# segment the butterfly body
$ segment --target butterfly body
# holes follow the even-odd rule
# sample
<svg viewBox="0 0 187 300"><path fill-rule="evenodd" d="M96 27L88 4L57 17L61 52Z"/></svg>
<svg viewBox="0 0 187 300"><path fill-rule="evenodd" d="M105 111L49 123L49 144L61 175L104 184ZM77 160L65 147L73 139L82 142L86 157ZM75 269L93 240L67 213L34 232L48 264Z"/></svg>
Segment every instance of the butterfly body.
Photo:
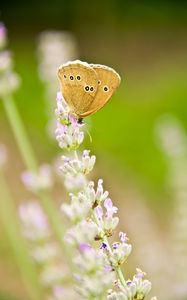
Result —
<svg viewBox="0 0 187 300"><path fill-rule="evenodd" d="M96 112L104 106L109 100L120 83L120 76L113 69L106 66L90 64L76 60L77 61L69 62L59 67L58 73L59 81L60 79L61 90L64 98L69 107L71 112L79 118L83 118Z"/></svg>

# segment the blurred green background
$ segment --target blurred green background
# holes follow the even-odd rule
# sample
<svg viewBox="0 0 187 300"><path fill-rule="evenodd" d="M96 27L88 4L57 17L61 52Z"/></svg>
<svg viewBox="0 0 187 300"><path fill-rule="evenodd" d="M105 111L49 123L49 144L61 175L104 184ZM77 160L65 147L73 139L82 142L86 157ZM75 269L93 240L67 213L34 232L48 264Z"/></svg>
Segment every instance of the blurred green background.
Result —
<svg viewBox="0 0 187 300"><path fill-rule="evenodd" d="M20 75L22 82L21 88L16 93L15 98L37 154L41 162L52 161L53 157L58 153L57 144L49 139L46 130L47 117L45 107L45 88L38 76L37 39L40 32L47 29L68 30L75 36L79 49L79 58L84 61L109 65L117 70L121 76L122 80L120 87L109 103L99 112L88 119L93 143L87 137L86 146L92 149L98 156L97 176L105 176L107 187L111 190L115 201L115 192L121 191L120 197L128 189L138 191L154 214L160 227L165 226L172 199L169 194L166 184L168 171L167 162L159 148L155 139L155 125L159 117L166 113L171 113L181 120L183 126L187 131L187 1L131 1L115 0L93 1L57 1L5 1L1 1L1 19L8 28L9 40L9 46L13 54L15 69ZM18 155L1 103L0 104L0 115L1 141L9 145L11 156L11 161L15 168L10 173L11 185L18 183L19 179L14 179L15 173L23 168L21 161L17 163ZM4 244L3 235L0 249L3 259L10 260ZM16 189L15 197L23 197L24 193ZM8 283L6 289L16 289L16 285ZM123 200L119 199L119 205Z"/></svg>

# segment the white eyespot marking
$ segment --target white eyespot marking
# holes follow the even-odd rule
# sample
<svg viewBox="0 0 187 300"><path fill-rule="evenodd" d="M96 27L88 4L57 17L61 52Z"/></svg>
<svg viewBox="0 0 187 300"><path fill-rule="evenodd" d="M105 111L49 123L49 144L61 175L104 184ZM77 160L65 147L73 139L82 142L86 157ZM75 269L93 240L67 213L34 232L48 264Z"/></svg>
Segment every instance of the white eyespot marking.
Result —
<svg viewBox="0 0 187 300"><path fill-rule="evenodd" d="M104 92L108 92L109 90L108 86L104 86L103 89Z"/></svg>
<svg viewBox="0 0 187 300"><path fill-rule="evenodd" d="M78 80L82 80L81 79L80 75L77 75L76 79Z"/></svg>
<svg viewBox="0 0 187 300"><path fill-rule="evenodd" d="M92 92L94 91L94 87L92 85L90 88L91 93Z"/></svg>
<svg viewBox="0 0 187 300"><path fill-rule="evenodd" d="M70 80L74 80L74 77L71 75L69 76Z"/></svg>
<svg viewBox="0 0 187 300"><path fill-rule="evenodd" d="M87 93L89 90L90 89L88 85L87 84L84 88Z"/></svg>

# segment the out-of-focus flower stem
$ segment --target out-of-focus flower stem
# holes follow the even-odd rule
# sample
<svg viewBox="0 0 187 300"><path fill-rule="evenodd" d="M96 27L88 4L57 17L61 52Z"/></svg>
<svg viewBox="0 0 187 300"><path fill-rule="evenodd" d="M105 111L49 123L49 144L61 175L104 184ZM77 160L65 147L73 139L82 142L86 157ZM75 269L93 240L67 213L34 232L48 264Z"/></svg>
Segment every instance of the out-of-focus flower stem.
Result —
<svg viewBox="0 0 187 300"><path fill-rule="evenodd" d="M21 275L27 289L28 294L30 299L34 300L38 300L43 299L43 293L38 283L37 273L34 265L30 259L27 250L26 245L25 245L20 233L19 223L16 217L16 210L14 206L2 170L0 170L0 188L1 192L0 209L0 216L4 229L5 230L15 258L20 269Z"/></svg>
<svg viewBox="0 0 187 300"><path fill-rule="evenodd" d="M16 105L12 96L7 94L3 99L3 103L5 111L14 135L16 141L23 159L26 166L29 170L37 172L38 166L29 140L23 123L21 119L18 111ZM45 210L48 215L51 224L54 232L60 243L64 252L66 248L63 239L64 232L63 231L63 225L57 210L54 205L53 201L50 197L48 191L43 191L39 190L38 194L43 204Z"/></svg>
<svg viewBox="0 0 187 300"><path fill-rule="evenodd" d="M8 95L4 96L3 103L6 114L11 127L16 141L27 169L31 170L32 171L36 171L37 169L37 164L35 160L33 151L28 138L23 124L18 111L16 105L12 96L7 94Z"/></svg>

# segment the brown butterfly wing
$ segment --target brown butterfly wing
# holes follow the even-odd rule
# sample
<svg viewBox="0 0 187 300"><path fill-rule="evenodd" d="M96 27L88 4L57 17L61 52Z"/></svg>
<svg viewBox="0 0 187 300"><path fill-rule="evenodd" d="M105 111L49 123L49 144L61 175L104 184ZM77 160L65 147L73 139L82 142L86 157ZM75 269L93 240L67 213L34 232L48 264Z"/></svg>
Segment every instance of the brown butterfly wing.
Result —
<svg viewBox="0 0 187 300"><path fill-rule="evenodd" d="M96 65L92 64L90 65L98 75L98 88L94 100L90 105L88 109L88 110L81 114L81 117L85 117L89 115L93 114L102 108L109 100L119 85L121 80L120 77L116 71L106 66L100 65Z"/></svg>
<svg viewBox="0 0 187 300"><path fill-rule="evenodd" d="M98 84L98 77L96 72L89 64L79 61L75 61L73 62L69 62L61 66L58 71L58 76L60 80L61 90L64 98L70 108L70 111L80 117L87 112L93 101L97 92Z"/></svg>

